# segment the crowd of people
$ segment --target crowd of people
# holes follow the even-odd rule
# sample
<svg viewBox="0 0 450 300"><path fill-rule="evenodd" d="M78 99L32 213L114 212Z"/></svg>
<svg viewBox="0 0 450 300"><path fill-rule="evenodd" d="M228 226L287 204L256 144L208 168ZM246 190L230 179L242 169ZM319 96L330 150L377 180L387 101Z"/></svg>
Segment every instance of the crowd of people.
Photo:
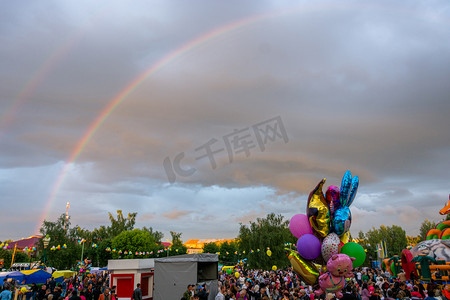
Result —
<svg viewBox="0 0 450 300"><path fill-rule="evenodd" d="M213 297L217 300L227 300L231 299L244 300L335 300L336 296L332 293L319 293L319 287L305 284L301 279L291 268L274 271L254 270L239 270L238 274L229 274L225 272L219 272L218 291L216 295L211 295L209 288L206 284L198 285L190 284L182 296L182 300L207 300ZM354 277L348 278L342 291L342 300L450 300L450 285L443 285L439 282L431 282L425 286L417 281L407 281L401 273L397 278L392 278L388 272L383 272L378 269L358 268L353 271ZM33 283L30 287L23 282L17 282L13 280L4 280L0 294L0 300L9 300L13 299L26 300L116 300L116 286L110 288L108 274L77 276L65 279L61 282L57 283L54 278L49 279L46 283L39 286ZM138 284L132 295L132 300L142 300L142 293Z"/></svg>
<svg viewBox="0 0 450 300"><path fill-rule="evenodd" d="M26 282L18 282L14 280L8 280L4 279L2 286L2 291L0 294L0 300L5 300L16 299L16 293L18 299L23 300L115 300L115 287L109 288L109 280L106 274L95 275L90 273L88 276L76 276L72 278L66 278L61 282L57 283L54 278L48 279L46 283L39 286L33 283L29 286L24 284Z"/></svg>
<svg viewBox="0 0 450 300"><path fill-rule="evenodd" d="M320 293L319 287L307 285L289 268L282 270L274 271L252 270L240 270L237 279L235 274L219 273L219 290L214 299L219 300L227 300L231 299L244 300L311 300L320 299L325 300L337 299L334 293ZM433 282L427 284L425 289L423 283L405 280L401 275L397 278L392 278L388 272L383 272L378 269L358 268L353 271L355 277L347 279L342 292L342 300L412 300L450 300L450 285L444 285ZM190 286L182 298L187 300L208 299L202 298L194 286Z"/></svg>

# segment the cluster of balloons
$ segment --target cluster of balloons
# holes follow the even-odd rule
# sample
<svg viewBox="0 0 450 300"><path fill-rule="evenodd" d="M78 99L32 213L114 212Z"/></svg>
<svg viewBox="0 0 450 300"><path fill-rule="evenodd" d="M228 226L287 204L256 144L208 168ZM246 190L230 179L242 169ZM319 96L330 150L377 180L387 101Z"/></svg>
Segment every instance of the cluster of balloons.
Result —
<svg viewBox="0 0 450 300"><path fill-rule="evenodd" d="M1 249L6 249L4 250L9 249L9 247L8 243L1 243L0 246Z"/></svg>
<svg viewBox="0 0 450 300"><path fill-rule="evenodd" d="M26 247L22 250L25 252L31 252L36 251L36 247Z"/></svg>
<svg viewBox="0 0 450 300"><path fill-rule="evenodd" d="M289 252L288 257L294 269L308 284L315 284L319 275L319 268L326 265L327 261L334 255L341 253L354 258L353 267L358 267L364 262L366 254L364 250L359 244L349 241L350 236L349 231L352 219L351 213L349 208L355 198L359 183L358 176L352 177L350 171L347 171L344 176L340 188L333 185L328 188L324 195L323 188L326 179L322 179L308 197L307 210L307 214L295 214L290 221L289 228L292 234L298 238L297 245L297 251L286 249Z"/></svg>
<svg viewBox="0 0 450 300"><path fill-rule="evenodd" d="M85 261L79 261L77 262L77 266L76 268L79 273L89 273L91 268L91 261L87 259L83 260Z"/></svg>
<svg viewBox="0 0 450 300"><path fill-rule="evenodd" d="M60 250L61 248L63 249L67 249L67 245L65 244L63 244L62 248L60 245L56 246L53 246L49 249L52 251Z"/></svg>
<svg viewBox="0 0 450 300"><path fill-rule="evenodd" d="M133 254L132 251L124 251L124 252L121 250L112 249L109 247L107 247L104 251L116 253L117 252L119 254L131 255ZM134 254L137 256L151 255L155 252L151 251L139 251L141 252L136 251ZM164 251L165 250L158 250L157 253L160 253ZM98 246L94 243L93 248L95 244L95 249ZM174 251L178 252L178 248Z"/></svg>

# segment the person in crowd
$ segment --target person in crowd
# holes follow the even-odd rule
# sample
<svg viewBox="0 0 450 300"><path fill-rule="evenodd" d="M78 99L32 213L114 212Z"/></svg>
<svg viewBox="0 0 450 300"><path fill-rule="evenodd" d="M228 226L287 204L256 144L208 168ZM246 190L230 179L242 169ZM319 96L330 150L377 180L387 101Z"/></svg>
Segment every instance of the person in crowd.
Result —
<svg viewBox="0 0 450 300"><path fill-rule="evenodd" d="M45 294L44 299L48 300L52 300L53 299L53 295L50 288L47 288L45 292Z"/></svg>
<svg viewBox="0 0 450 300"><path fill-rule="evenodd" d="M207 300L209 295L209 290L206 289L206 284L202 285L200 285L197 294L199 298L199 300Z"/></svg>
<svg viewBox="0 0 450 300"><path fill-rule="evenodd" d="M30 298L31 300L35 300L38 290L38 288L36 284L37 283L32 283L30 287Z"/></svg>
<svg viewBox="0 0 450 300"><path fill-rule="evenodd" d="M372 293L369 298L369 300L381 300L381 296L382 296L380 288L378 286L376 287L375 287Z"/></svg>
<svg viewBox="0 0 450 300"><path fill-rule="evenodd" d="M250 300L247 296L247 291L244 287L239 293L239 295L237 299L240 300Z"/></svg>
<svg viewBox="0 0 450 300"><path fill-rule="evenodd" d="M87 300L93 300L93 287L92 283L88 283L88 286L84 293L84 295L86 299Z"/></svg>
<svg viewBox="0 0 450 300"><path fill-rule="evenodd" d="M420 292L419 293L419 288L417 286L413 286L413 291L411 293L411 299L414 300L420 300L424 298Z"/></svg>
<svg viewBox="0 0 450 300"><path fill-rule="evenodd" d="M135 300L142 300L142 292L140 286L141 286L140 283L138 283L136 288L133 292L132 299ZM193 296L193 294L190 295Z"/></svg>
<svg viewBox="0 0 450 300"><path fill-rule="evenodd" d="M5 290L10 288L11 286L7 279L5 278L4 277L3 282L2 289Z"/></svg>
<svg viewBox="0 0 450 300"><path fill-rule="evenodd" d="M387 293L386 297L383 299L388 300L395 300L393 297L393 292L392 290L388 290Z"/></svg>
<svg viewBox="0 0 450 300"><path fill-rule="evenodd" d="M402 300L400 299L404 299L407 298L405 292L403 290L399 290L396 295L396 298Z"/></svg>
<svg viewBox="0 0 450 300"><path fill-rule="evenodd" d="M411 290L410 290L405 282L401 282L403 283L400 283L400 288L405 294L407 298L411 298Z"/></svg>
<svg viewBox="0 0 450 300"><path fill-rule="evenodd" d="M94 288L93 293L93 300L99 300L99 298L102 293L102 288L101 290L102 286L100 281ZM114 287L113 288L114 290Z"/></svg>
<svg viewBox="0 0 450 300"><path fill-rule="evenodd" d="M446 300L450 300L450 285L447 284L447 286L446 284L443 290L443 299Z"/></svg>
<svg viewBox="0 0 450 300"><path fill-rule="evenodd" d="M51 291L52 294L56 286L56 282L54 278L55 277L51 277L48 283L48 286Z"/></svg>
<svg viewBox="0 0 450 300"><path fill-rule="evenodd" d="M38 290L36 298L38 299L36 300L43 300L45 297L46 292L47 288L47 287L44 283L39 290Z"/></svg>
<svg viewBox="0 0 450 300"><path fill-rule="evenodd" d="M71 298L70 296L69 300L81 300L80 296L78 296L78 294L77 290L73 290L72 292L71 290Z"/></svg>
<svg viewBox="0 0 450 300"><path fill-rule="evenodd" d="M361 287L362 281L362 274L360 269L358 268L356 272L356 279L358 283L358 285L360 285Z"/></svg>
<svg viewBox="0 0 450 300"><path fill-rule="evenodd" d="M73 291L72 290L68 290L66 293L66 295L64 299L64 300L68 300L72 297L73 293Z"/></svg>
<svg viewBox="0 0 450 300"><path fill-rule="evenodd" d="M362 280L363 284L364 282L368 282L370 278L367 273L367 272L364 271L362 274Z"/></svg>
<svg viewBox="0 0 450 300"><path fill-rule="evenodd" d="M11 300L12 296L12 287L10 286L6 286L0 294L0 300Z"/></svg>
<svg viewBox="0 0 450 300"><path fill-rule="evenodd" d="M58 283L55 288L52 294L53 294L53 298L56 300L59 299L59 298L62 294L62 290L61 285L62 284Z"/></svg>
<svg viewBox="0 0 450 300"><path fill-rule="evenodd" d="M443 300L443 297L440 289L438 288L437 287L434 291L434 298L438 300Z"/></svg>
<svg viewBox="0 0 450 300"><path fill-rule="evenodd" d="M226 286L224 285L222 285L219 290L216 296L215 295L215 300L225 300L225 296L224 294L226 290Z"/></svg>
<svg viewBox="0 0 450 300"><path fill-rule="evenodd" d="M82 300L86 300L85 294L85 290L84 289L80 291L79 296L81 299Z"/></svg>
<svg viewBox="0 0 450 300"><path fill-rule="evenodd" d="M194 293L193 292L195 285L191 284L188 284L187 289L183 294L182 299L187 300L191 300L192 297Z"/></svg>
<svg viewBox="0 0 450 300"><path fill-rule="evenodd" d="M442 273L439 268L436 268L435 272L433 274L435 278L437 283L442 283Z"/></svg>
<svg viewBox="0 0 450 300"><path fill-rule="evenodd" d="M431 293L427 293L427 296L423 299L428 300L437 300L434 296L434 291L431 291Z"/></svg>
<svg viewBox="0 0 450 300"><path fill-rule="evenodd" d="M109 288L105 288L103 293L99 296L99 300L111 300L110 295L110 290Z"/></svg>
<svg viewBox="0 0 450 300"><path fill-rule="evenodd" d="M116 286L113 286L110 293L111 297L111 300L117 300L116 293Z"/></svg>
<svg viewBox="0 0 450 300"><path fill-rule="evenodd" d="M362 300L369 300L370 294L369 290L368 289L368 285L365 281L362 286L361 297Z"/></svg>

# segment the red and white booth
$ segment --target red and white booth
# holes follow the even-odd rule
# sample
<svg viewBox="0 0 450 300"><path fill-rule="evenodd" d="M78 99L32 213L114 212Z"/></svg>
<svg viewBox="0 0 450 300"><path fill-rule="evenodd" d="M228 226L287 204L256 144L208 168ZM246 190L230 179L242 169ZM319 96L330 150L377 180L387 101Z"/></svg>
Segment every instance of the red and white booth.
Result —
<svg viewBox="0 0 450 300"><path fill-rule="evenodd" d="M125 259L121 260L108 260L108 271L110 271L110 286L116 286L116 296L118 300L131 300L133 292L139 282L141 284L142 298L146 300L153 300L154 269L154 259Z"/></svg>

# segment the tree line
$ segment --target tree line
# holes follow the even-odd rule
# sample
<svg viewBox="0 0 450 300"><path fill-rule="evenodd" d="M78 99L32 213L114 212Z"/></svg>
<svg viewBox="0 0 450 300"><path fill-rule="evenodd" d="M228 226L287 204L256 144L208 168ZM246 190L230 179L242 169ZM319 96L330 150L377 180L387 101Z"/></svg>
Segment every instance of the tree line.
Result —
<svg viewBox="0 0 450 300"><path fill-rule="evenodd" d="M82 258L91 261L91 266L106 266L109 259L127 259L169 256L188 253L181 240L181 233L171 231L172 239L172 245L167 250L161 243L163 233L155 230L151 227L135 228L136 212L124 216L122 211L118 210L116 216L108 212L110 224L107 226L103 225L92 230L84 229L77 226L71 226L70 217L66 222L66 215L62 214L55 222L44 220L39 232L44 236L50 236L50 241L45 253L50 266L60 270L67 269L74 269ZM35 247L37 251L27 254L21 251L16 251L15 262L30 262L39 260L42 256L44 247L42 238ZM4 267L8 269L11 264L12 249L0 249L0 259L4 258Z"/></svg>
<svg viewBox="0 0 450 300"><path fill-rule="evenodd" d="M248 267L259 269L270 269L273 265L282 268L290 265L284 250L287 248L294 248L298 240L291 233L289 229L289 221L284 219L283 215L276 215L272 213L263 218L257 218L256 221L251 221L248 225L240 224L239 234L235 243L225 243L220 245L212 243L205 245L203 252L215 253L219 253L219 260L224 264L231 264L245 257ZM420 235L416 237L408 237L404 229L397 225L389 226L382 225L378 228L372 227L372 229L365 233L360 231L356 240L366 251L366 260L362 266L370 266L372 260L377 260L378 243L385 241L389 256L400 255L402 250L406 248L410 245L414 245L426 239L426 234L428 230L434 228L436 224L425 219L420 228ZM271 256L267 255L267 249L271 250ZM355 240L351 235L349 240Z"/></svg>
<svg viewBox="0 0 450 300"><path fill-rule="evenodd" d="M110 224L101 226L92 230L83 229L78 226L71 227L70 219L66 221L66 217L64 213L54 222L45 220L40 230L41 234L50 236L50 243L47 250L47 257L51 266L60 269L73 269L81 258L87 258L91 261L93 266L106 266L109 259L153 258L183 254L187 253L187 249L183 244L180 233L171 231L172 245L167 250L162 244L163 233L155 230L151 227L135 228L136 212L124 216L120 209L115 216L108 212ZM295 247L297 240L291 233L289 229L289 221L282 216L271 213L264 218L259 218L246 224L240 223L239 233L235 241L218 244L212 243L204 245L203 253L219 253L219 263L226 265L233 265L244 260L250 268L270 269L273 265L282 268L290 265L285 253L285 248ZM411 243L417 243L425 239L428 230L435 227L436 223L424 220L420 228L420 235L416 237L407 237L405 231L398 225L389 226L381 225L378 229L373 227L367 233L359 232L357 240L367 252L365 266L369 265L371 260L377 260L377 244L384 240L390 256L397 255ZM43 239L37 244L37 250L29 256L25 253L17 251L15 262L26 262L39 259L43 252ZM0 249L0 259L4 258L4 266L9 267L12 254L11 250ZM50 251L51 247L56 250Z"/></svg>

